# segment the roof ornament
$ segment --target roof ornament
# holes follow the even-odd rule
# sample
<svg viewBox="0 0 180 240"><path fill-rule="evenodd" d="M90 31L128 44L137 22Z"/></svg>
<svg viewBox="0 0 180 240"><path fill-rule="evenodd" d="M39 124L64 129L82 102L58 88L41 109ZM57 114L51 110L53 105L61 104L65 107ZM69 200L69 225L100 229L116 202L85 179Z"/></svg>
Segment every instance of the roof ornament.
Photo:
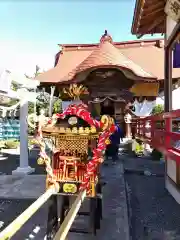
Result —
<svg viewBox="0 0 180 240"><path fill-rule="evenodd" d="M112 38L108 33L106 29L100 40L100 43L106 42L107 41L111 43L113 43L113 39Z"/></svg>

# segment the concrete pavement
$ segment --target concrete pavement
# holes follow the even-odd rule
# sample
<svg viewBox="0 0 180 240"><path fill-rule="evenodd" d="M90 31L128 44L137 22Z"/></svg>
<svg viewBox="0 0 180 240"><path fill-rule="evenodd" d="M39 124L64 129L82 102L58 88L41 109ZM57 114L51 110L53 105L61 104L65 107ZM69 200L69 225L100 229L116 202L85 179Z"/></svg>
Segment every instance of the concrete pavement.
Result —
<svg viewBox="0 0 180 240"><path fill-rule="evenodd" d="M68 236L68 240L82 240L89 239L87 240L100 239L107 240L111 239L114 240L129 240L129 229L127 212L127 208L124 179L122 163L120 162L116 164L116 165L102 168L104 179L107 183L104 187L103 192L103 217L101 229L97 232L97 236L93 236L85 234L70 233ZM0 176L0 210L2 207L2 211L0 215L0 219L3 223L1 230L11 222L35 200L38 197L45 191L45 175L30 175L23 177L8 175ZM48 206L49 205L45 204L22 228L12 239L15 240L22 240L33 239L42 240L46 239L46 232L47 218ZM74 228L77 225L83 227L88 224L88 217L77 217ZM87 205L85 202L85 209Z"/></svg>
<svg viewBox="0 0 180 240"><path fill-rule="evenodd" d="M23 177L24 176L5 175L1 175L0 178L0 199L35 199L37 198L44 193L45 189L45 180L46 176L44 175L27 175Z"/></svg>

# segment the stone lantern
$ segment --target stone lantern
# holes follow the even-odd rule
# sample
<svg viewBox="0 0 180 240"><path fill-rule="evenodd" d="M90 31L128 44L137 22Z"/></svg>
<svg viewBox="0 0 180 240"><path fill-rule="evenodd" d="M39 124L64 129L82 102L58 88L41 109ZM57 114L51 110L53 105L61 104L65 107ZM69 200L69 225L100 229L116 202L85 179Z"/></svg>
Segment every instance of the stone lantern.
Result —
<svg viewBox="0 0 180 240"><path fill-rule="evenodd" d="M125 123L129 124L128 123L130 124L132 120L132 116L128 113L127 114L126 113L124 117Z"/></svg>

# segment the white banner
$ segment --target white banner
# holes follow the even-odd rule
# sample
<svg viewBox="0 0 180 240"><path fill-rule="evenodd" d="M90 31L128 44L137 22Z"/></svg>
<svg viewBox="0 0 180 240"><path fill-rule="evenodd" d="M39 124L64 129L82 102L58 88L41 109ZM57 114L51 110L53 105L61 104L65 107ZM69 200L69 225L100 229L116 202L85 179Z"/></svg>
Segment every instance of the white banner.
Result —
<svg viewBox="0 0 180 240"><path fill-rule="evenodd" d="M143 102L139 102L136 100L135 99L133 106L134 104L135 110L134 114L139 117L145 117L150 115L152 111L152 110L155 106L156 105L156 101L150 101L144 100Z"/></svg>

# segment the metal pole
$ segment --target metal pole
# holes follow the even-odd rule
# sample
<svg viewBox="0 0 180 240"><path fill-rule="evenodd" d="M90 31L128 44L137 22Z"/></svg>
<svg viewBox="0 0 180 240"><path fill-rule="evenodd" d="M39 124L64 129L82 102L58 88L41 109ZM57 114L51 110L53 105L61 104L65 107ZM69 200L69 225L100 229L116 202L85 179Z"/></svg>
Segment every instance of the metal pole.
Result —
<svg viewBox="0 0 180 240"><path fill-rule="evenodd" d="M55 186L54 186L50 188L42 195L31 205L20 215L10 224L1 232L0 233L0 240L7 240L11 238L30 218L31 216L35 214L38 209L49 199L52 195L57 193L57 190Z"/></svg>

